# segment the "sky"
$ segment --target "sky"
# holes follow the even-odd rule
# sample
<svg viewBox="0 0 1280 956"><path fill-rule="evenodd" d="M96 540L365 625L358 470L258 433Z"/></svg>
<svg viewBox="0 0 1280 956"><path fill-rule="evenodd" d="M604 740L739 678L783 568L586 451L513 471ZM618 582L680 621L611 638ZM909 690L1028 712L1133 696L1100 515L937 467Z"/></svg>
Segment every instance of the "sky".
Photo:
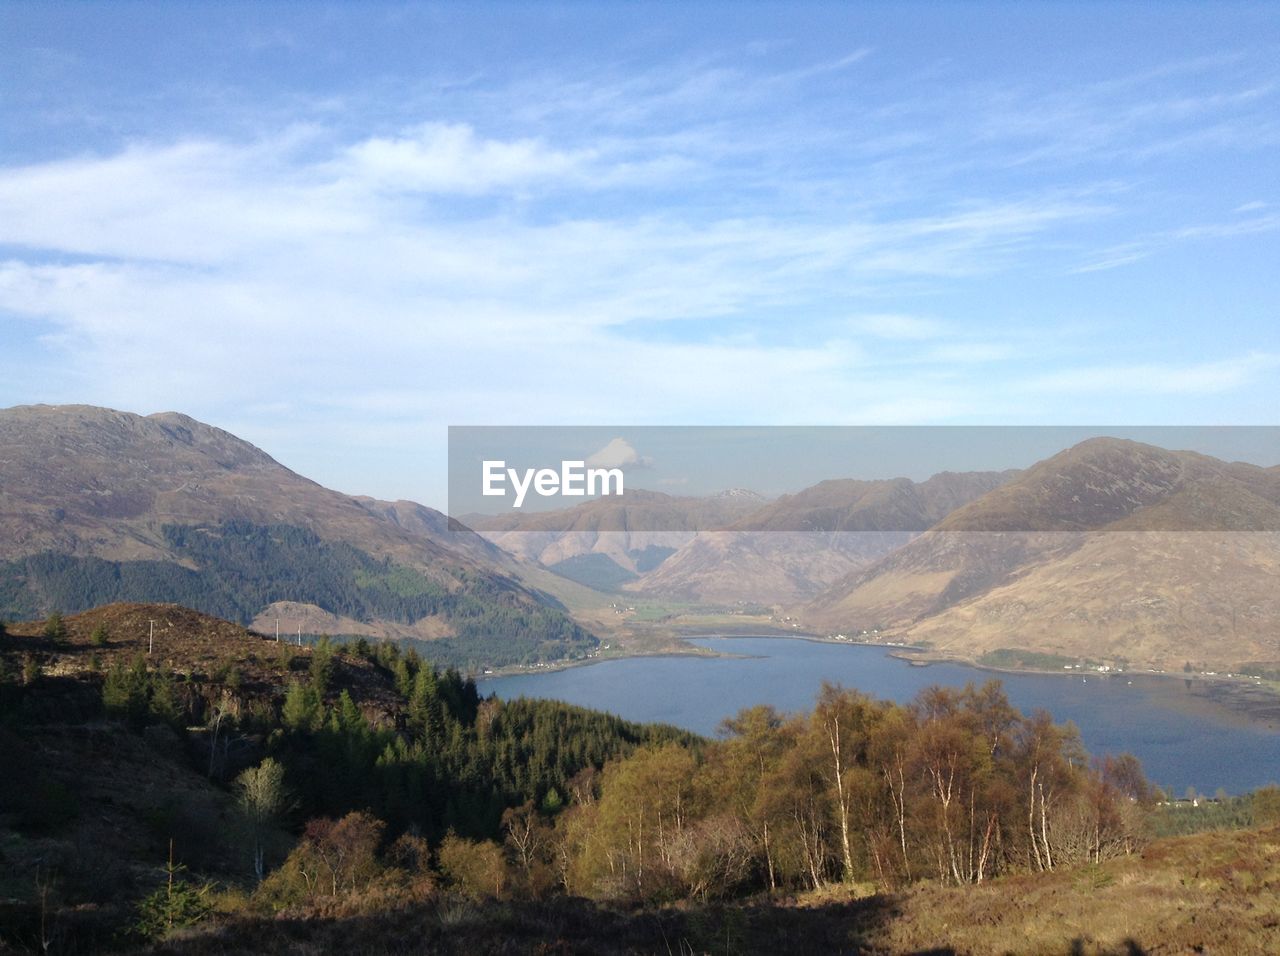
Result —
<svg viewBox="0 0 1280 956"><path fill-rule="evenodd" d="M338 490L445 505L449 425L1280 425L1280 12L1273 3L614 3L540 4L0 3L0 405L84 402L142 413L178 410L247 438L293 469Z"/></svg>

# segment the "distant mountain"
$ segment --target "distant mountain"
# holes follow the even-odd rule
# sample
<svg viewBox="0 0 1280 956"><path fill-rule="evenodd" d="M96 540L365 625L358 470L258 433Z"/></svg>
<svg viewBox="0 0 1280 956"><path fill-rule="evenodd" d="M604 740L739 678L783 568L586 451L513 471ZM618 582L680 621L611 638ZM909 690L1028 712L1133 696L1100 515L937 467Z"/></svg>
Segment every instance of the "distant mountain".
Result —
<svg viewBox="0 0 1280 956"><path fill-rule="evenodd" d="M626 590L696 601L789 604L809 598L851 573L898 548L960 506L1007 482L1016 472L941 473L919 483L903 478L869 481L846 479L829 480L762 505L723 531L700 532L650 573L626 586Z"/></svg>
<svg viewBox="0 0 1280 956"><path fill-rule="evenodd" d="M620 498L597 499L571 508L547 512L463 517L463 521L502 549L593 587L689 601L773 603L791 602L808 596L909 540L954 509L1009 479L1013 473L943 473L919 484L904 478L879 481L831 480L773 501L738 487L705 497L677 496L637 489Z"/></svg>
<svg viewBox="0 0 1280 956"><path fill-rule="evenodd" d="M1191 661L1230 670L1245 662L1280 660L1280 471L1182 451L1171 451L1135 442L1104 438L1087 441L1044 460L1007 483L954 510L931 529L889 555L835 583L806 606L804 619L816 626L847 631L876 628L930 644L935 650L971 659L1002 649L1015 648L1074 657L1123 658L1170 670Z"/></svg>
<svg viewBox="0 0 1280 956"><path fill-rule="evenodd" d="M1012 470L1001 472L939 473L920 483L904 478L871 481L847 479L826 480L792 495L785 495L757 509L736 523L732 530L847 533L864 532L922 532L961 507L1011 480L1018 473Z"/></svg>
<svg viewBox="0 0 1280 956"><path fill-rule="evenodd" d="M466 515L461 520L491 542L521 558L534 561L588 583L607 578L617 585L647 571L688 541L700 530L726 528L756 508L764 500L757 494L739 489L709 497L677 496L635 488L620 496L595 499L567 509L545 512L513 512L497 516Z"/></svg>
<svg viewBox="0 0 1280 956"><path fill-rule="evenodd" d="M333 492L287 469L258 448L226 432L174 412L144 416L88 406L23 406L0 411L0 616L31 617L56 608L70 612L113 601L172 601L243 623L280 621L287 631L350 624L353 633L434 639L437 659L453 663L490 663L581 654L595 642L551 600L520 582L514 560L469 531L450 528L444 515L410 502L387 503Z"/></svg>

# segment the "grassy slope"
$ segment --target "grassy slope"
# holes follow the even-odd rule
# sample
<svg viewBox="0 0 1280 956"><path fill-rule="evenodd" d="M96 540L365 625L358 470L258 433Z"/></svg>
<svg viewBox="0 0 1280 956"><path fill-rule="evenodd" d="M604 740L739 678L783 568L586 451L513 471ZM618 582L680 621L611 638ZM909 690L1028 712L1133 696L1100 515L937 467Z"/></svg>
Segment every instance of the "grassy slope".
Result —
<svg viewBox="0 0 1280 956"><path fill-rule="evenodd" d="M1272 953L1280 950L1280 828L1207 834L1156 842L1141 855L1087 868L999 879L983 886L962 888L920 887L903 894L855 898L838 890L790 901L677 906L628 912L600 908L580 899L546 903L475 903L446 898L396 912L329 919L284 918L229 921L167 944L156 951L182 954L271 952L292 953L334 952L388 953L405 951L406 940L413 940L414 951L461 953L762 953L1021 953Z"/></svg>

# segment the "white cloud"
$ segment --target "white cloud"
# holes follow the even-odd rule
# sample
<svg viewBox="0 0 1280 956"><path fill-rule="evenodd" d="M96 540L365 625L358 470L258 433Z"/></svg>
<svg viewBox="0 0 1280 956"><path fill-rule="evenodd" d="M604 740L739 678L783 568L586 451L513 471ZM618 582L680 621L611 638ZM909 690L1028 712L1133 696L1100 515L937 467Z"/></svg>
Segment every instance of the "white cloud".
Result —
<svg viewBox="0 0 1280 956"><path fill-rule="evenodd" d="M374 137L357 143L346 150L341 165L347 165L345 173L378 189L451 193L470 195L535 183L579 178L596 157L589 151L566 151L554 149L536 139L499 140L479 138L470 126L461 124L427 123L398 137Z"/></svg>
<svg viewBox="0 0 1280 956"><path fill-rule="evenodd" d="M652 466L652 459L641 455L637 451L629 442L622 438L614 438L603 447L586 458L587 467L606 468L647 468Z"/></svg>

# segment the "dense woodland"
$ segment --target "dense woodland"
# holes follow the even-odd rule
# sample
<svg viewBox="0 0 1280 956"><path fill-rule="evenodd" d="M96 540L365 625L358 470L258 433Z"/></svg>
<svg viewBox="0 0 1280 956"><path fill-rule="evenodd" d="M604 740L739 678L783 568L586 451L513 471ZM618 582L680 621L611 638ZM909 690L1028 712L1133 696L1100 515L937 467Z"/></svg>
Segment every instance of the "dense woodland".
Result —
<svg viewBox="0 0 1280 956"><path fill-rule="evenodd" d="M313 604L330 613L359 620L379 619L408 625L431 615L446 620L455 637L433 644L433 657L442 663L463 667L582 658L598 642L557 608L543 605L499 577L452 569L467 587L453 591L408 567L372 556L342 541L328 542L302 527L230 522L211 527L165 525L162 533L175 561L115 561L47 552L0 565L0 614L15 618L33 618L55 609L72 613L117 601L174 602L225 619L248 625L261 610L277 600Z"/></svg>

